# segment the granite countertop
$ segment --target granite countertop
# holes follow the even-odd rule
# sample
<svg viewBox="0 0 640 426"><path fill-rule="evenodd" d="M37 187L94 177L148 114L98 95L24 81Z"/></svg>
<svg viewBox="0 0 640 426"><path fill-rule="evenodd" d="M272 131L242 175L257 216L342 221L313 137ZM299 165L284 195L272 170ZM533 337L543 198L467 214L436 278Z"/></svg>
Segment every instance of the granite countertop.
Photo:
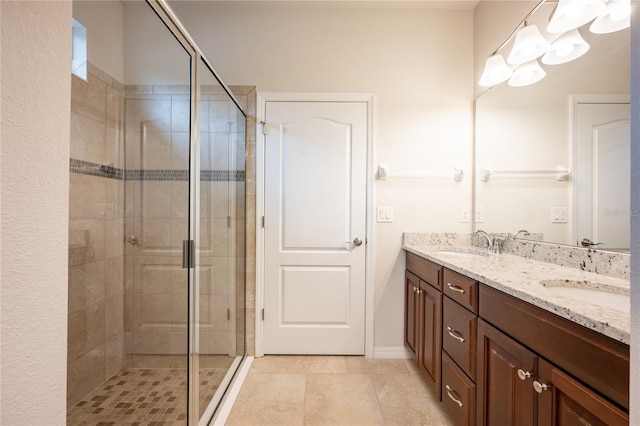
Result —
<svg viewBox="0 0 640 426"><path fill-rule="evenodd" d="M624 343L630 344L630 311L608 308L585 302L554 292L553 287L546 287L540 284L540 280L567 280L578 281L592 287L608 287L608 291L629 295L630 281L622 279L529 259L511 254L496 254L483 249L469 246L437 246L404 244L404 249L417 255L440 264L446 267L501 291ZM483 256L459 256L443 253L447 251L478 253Z"/></svg>

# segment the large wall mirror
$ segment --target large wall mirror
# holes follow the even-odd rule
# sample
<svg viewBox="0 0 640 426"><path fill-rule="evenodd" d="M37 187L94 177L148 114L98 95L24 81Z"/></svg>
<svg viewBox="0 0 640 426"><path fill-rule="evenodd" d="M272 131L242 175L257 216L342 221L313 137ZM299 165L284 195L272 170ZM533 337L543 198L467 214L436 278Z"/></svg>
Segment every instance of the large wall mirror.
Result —
<svg viewBox="0 0 640 426"><path fill-rule="evenodd" d="M475 129L475 228L495 233L513 233L523 228L531 233L531 238L554 243L584 246L594 243L601 250L629 251L630 196L629 189L629 144L630 34L629 29L607 34L591 34L587 24L579 30L591 48L585 55L571 62L559 65L543 65L547 77L536 83L522 87L512 87L505 82L484 91L476 98ZM544 32L555 3L543 6L532 18L550 42L559 36ZM523 16L514 17L513 28L517 26ZM508 44L502 52L505 58L511 48Z"/></svg>

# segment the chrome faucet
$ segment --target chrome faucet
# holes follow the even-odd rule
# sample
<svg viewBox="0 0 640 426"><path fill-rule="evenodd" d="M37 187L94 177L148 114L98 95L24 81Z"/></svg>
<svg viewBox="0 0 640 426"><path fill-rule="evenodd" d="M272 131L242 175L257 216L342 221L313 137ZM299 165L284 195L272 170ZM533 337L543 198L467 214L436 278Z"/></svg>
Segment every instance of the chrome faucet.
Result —
<svg viewBox="0 0 640 426"><path fill-rule="evenodd" d="M526 230L523 229L518 231L514 234L513 235L509 234L508 239L513 239L517 238L518 235L521 234L524 236L528 236L531 234Z"/></svg>
<svg viewBox="0 0 640 426"><path fill-rule="evenodd" d="M483 236L485 239L485 248L489 249L489 250L493 248L494 246L494 235L482 230L476 230L473 234L473 236Z"/></svg>

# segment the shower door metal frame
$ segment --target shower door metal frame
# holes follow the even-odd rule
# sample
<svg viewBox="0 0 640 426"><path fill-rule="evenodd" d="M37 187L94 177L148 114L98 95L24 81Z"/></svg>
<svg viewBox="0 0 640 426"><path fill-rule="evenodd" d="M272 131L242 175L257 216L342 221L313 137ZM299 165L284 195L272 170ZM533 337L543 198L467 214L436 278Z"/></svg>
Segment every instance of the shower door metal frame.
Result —
<svg viewBox="0 0 640 426"><path fill-rule="evenodd" d="M199 104L200 96L199 65L203 62L241 113L247 118L247 113L196 44L165 0L145 0L190 56L191 60L190 69L190 124L189 147L189 217L188 236L190 243L183 246L188 247L198 247L198 238L200 234L200 140L200 111ZM199 409L199 332L198 328L199 308L199 274L195 272L200 263L198 250L190 250L186 254L188 266L187 270L188 282L188 391L187 425L196 425L200 422Z"/></svg>

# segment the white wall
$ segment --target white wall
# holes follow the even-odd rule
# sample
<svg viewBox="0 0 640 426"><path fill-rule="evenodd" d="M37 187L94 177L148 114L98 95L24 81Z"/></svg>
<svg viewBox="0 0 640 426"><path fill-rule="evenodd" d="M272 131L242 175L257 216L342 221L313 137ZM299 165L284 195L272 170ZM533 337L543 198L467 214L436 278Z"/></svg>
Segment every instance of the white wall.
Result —
<svg viewBox="0 0 640 426"><path fill-rule="evenodd" d="M445 10L359 6L337 8L331 5L276 5L181 1L171 5L227 84L257 85L259 92L375 92L374 164L385 163L395 169L432 169L450 171L459 164L469 173L471 164L472 41L473 27L472 10ZM457 184L452 179L424 181L375 181L376 205L393 206L395 223L376 225L374 243L375 287L375 347L401 347L403 343L403 290L404 256L401 247L402 232L470 232L470 224L458 223L460 205L470 206L471 186L468 178Z"/></svg>
<svg viewBox="0 0 640 426"><path fill-rule="evenodd" d="M71 3L66 1L44 2L1 1L2 74L1 83L2 100L1 191L1 316L1 409L0 423L4 425L62 425L66 423L67 279L67 262L70 100L71 16Z"/></svg>
<svg viewBox="0 0 640 426"><path fill-rule="evenodd" d="M123 42L124 38L123 5L122 1L81 1L75 0L73 4L73 17L87 29L88 61L119 81L124 82L124 71Z"/></svg>

